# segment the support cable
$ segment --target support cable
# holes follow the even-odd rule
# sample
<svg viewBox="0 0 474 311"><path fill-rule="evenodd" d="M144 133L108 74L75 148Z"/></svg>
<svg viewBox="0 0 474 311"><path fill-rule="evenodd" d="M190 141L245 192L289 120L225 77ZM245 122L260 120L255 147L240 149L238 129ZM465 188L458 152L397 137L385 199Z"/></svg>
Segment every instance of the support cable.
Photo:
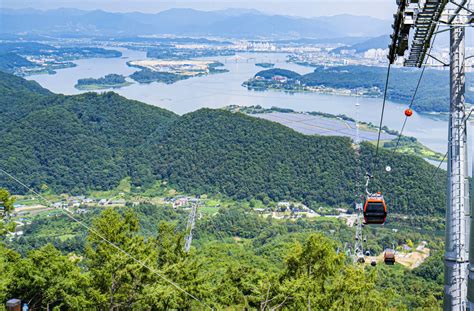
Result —
<svg viewBox="0 0 474 311"><path fill-rule="evenodd" d="M115 244L110 241L106 238L100 233L82 221L76 218L69 210L60 208L60 210L68 217L83 227L88 231L96 236L123 254L137 263L142 267L147 269L151 272L155 274L163 280L191 298L211 310L213 310L211 307L181 287L176 283L172 281L144 262ZM7 176L42 200L50 207L54 207L52 202L17 178L13 175L9 173L2 168L0 168L0 172Z"/></svg>
<svg viewBox="0 0 474 311"><path fill-rule="evenodd" d="M414 103L414 101L418 92L418 90L425 72L426 66L424 66L420 75L410 103L408 109L411 109ZM400 132L398 136L396 145L392 152L393 155L398 149L400 141L407 123L408 117L406 115ZM429 50L428 55L430 55L436 39L437 33L435 33L433 37L433 42L432 40L431 46ZM427 64L428 58L426 58L425 61L425 65Z"/></svg>
<svg viewBox="0 0 474 311"><path fill-rule="evenodd" d="M416 97L421 81L425 71L426 67L423 67L422 71L419 77L415 90L410 103L408 109L411 109L413 105L415 97ZM398 136L396 145L392 152L393 155L398 149L400 141L407 123L408 117L406 115L401 129Z"/></svg>
<svg viewBox="0 0 474 311"><path fill-rule="evenodd" d="M436 174L440 168L442 164L445 160L448 154L448 150L444 155L442 159L439 163L431 178L433 178L437 175ZM470 110L469 114L464 118L464 127L468 126L467 125L467 123L471 115L474 111L474 110Z"/></svg>
<svg viewBox="0 0 474 311"><path fill-rule="evenodd" d="M386 102L387 97L388 85L390 76L391 64L389 61L387 71L385 85L383 99L382 110L381 112L379 126L378 135L375 155L372 162L372 170L374 169L376 160L377 160L379 152L381 134L382 130L383 121Z"/></svg>
<svg viewBox="0 0 474 311"><path fill-rule="evenodd" d="M442 164L445 160L448 154L448 152L446 152L443 157L441 161L439 163L436 169L432 175L431 179L435 178L436 174L440 168Z"/></svg>

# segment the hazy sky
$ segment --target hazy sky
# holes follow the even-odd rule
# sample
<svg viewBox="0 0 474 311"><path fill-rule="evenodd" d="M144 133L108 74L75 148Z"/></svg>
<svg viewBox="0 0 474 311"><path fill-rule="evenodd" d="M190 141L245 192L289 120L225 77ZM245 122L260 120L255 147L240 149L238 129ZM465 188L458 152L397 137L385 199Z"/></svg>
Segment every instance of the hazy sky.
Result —
<svg viewBox="0 0 474 311"><path fill-rule="evenodd" d="M49 9L64 7L71 8L77 8L90 10L95 9L100 9L108 11L123 12L137 11L146 12L156 12L171 8L192 8L204 10L213 10L229 8L247 8L256 9L267 13L291 15L310 17L315 16L343 14L366 15L391 20L396 7L395 0L282 0L219 0L209 1L187 0L166 1L158 0L0 0L0 7L9 8L26 8Z"/></svg>

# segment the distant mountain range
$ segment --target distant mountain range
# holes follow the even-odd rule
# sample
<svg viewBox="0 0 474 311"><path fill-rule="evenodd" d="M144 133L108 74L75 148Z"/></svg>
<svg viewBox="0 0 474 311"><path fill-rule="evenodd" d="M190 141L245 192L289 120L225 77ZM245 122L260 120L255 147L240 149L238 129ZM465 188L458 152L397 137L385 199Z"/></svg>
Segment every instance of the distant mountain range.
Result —
<svg viewBox="0 0 474 311"><path fill-rule="evenodd" d="M337 48L332 51L334 53L339 53L344 50L352 50L356 52L357 53L362 53L367 51L371 49L387 49L390 42L390 39L389 35L384 35L373 38L371 38L365 41L356 43L352 45Z"/></svg>
<svg viewBox="0 0 474 311"><path fill-rule="evenodd" d="M360 37L372 37L386 34L390 29L390 21L363 16L342 15L311 18L305 18L277 15L268 15L255 10L232 9L216 11L200 11L192 9L172 9L154 14L138 13L112 13L99 10L91 11L86 11L74 9L60 9L43 11L32 9L15 10L11 9L2 9L0 13L0 32L4 34L73 36L93 35L98 36L161 35L194 36L211 36L241 38L267 38L274 39Z"/></svg>

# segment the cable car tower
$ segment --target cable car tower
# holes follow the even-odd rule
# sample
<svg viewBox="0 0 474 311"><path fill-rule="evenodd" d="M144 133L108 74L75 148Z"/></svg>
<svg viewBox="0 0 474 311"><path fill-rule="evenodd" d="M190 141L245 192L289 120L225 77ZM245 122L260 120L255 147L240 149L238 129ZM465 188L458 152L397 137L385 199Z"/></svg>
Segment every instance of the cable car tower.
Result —
<svg viewBox="0 0 474 311"><path fill-rule="evenodd" d="M193 228L194 230L197 214L198 203L197 201L192 203L192 206L191 211L189 215L187 223L185 240L185 244L184 249L187 254L190 250L191 246L193 237Z"/></svg>
<svg viewBox="0 0 474 311"><path fill-rule="evenodd" d="M466 28L473 25L474 12L470 8L470 0L397 0L398 9L394 17L393 31L388 57L391 65L399 58L403 65L409 67L418 67L426 66L429 59L431 64L437 62L443 67L450 66L450 105L448 143L448 176L446 226L444 306L444 310L474 310L474 249L469 253L469 247L474 248L474 238L470 240L470 224L473 220L470 212L469 203L468 165L467 158L467 137L465 99L465 36ZM450 63L444 62L431 54L431 46L437 33L449 31L450 35Z"/></svg>
<svg viewBox="0 0 474 311"><path fill-rule="evenodd" d="M354 263L364 263L365 261L363 243L363 235L362 226L363 220L362 213L363 207L362 203L356 203L356 232L355 239L354 254L354 258L353 256Z"/></svg>
<svg viewBox="0 0 474 311"><path fill-rule="evenodd" d="M355 242L353 255L353 259L354 263L363 263L365 262L363 242L364 242L363 233L363 205L361 202L360 190L361 191L360 183L359 179L361 174L360 157L360 144L359 115L359 94L357 94L355 109L355 130L356 132L354 141L358 162L356 166L355 198L355 207L356 215L355 226L356 224Z"/></svg>

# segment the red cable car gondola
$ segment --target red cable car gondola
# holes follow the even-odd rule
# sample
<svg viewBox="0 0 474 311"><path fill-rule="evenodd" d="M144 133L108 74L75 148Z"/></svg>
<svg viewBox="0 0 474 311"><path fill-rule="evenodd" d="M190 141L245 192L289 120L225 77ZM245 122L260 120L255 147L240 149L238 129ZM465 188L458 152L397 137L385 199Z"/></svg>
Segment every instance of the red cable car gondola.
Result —
<svg viewBox="0 0 474 311"><path fill-rule="evenodd" d="M390 249L386 249L384 253L384 263L387 265L394 265L395 263L395 254L394 250Z"/></svg>
<svg viewBox="0 0 474 311"><path fill-rule="evenodd" d="M412 109L409 108L405 110L405 116L407 117L411 117L413 113Z"/></svg>
<svg viewBox="0 0 474 311"><path fill-rule="evenodd" d="M368 195L365 202L364 207L363 213L364 217L364 222L367 224L384 224L387 216L387 208L383 196L379 193L372 195Z"/></svg>

